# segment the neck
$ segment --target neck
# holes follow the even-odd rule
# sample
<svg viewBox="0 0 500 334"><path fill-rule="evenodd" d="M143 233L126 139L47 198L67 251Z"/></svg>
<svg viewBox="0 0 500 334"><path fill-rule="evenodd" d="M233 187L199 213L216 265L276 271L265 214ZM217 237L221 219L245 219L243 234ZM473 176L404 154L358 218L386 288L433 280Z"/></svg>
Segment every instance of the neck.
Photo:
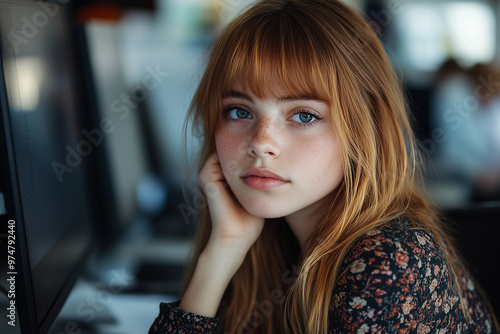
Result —
<svg viewBox="0 0 500 334"><path fill-rule="evenodd" d="M306 242L309 237L312 233L314 229L319 221L326 213L330 199L330 195L321 200L288 216L285 217L286 222L287 222L298 241L300 245L302 254L306 254Z"/></svg>

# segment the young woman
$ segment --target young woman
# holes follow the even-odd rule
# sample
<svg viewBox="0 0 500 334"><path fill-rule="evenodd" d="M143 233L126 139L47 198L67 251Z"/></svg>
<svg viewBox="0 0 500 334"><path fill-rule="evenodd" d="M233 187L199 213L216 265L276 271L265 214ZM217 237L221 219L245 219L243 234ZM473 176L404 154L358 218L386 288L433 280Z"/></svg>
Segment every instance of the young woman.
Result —
<svg viewBox="0 0 500 334"><path fill-rule="evenodd" d="M161 304L159 314L149 333L428 333L495 333L495 320L469 274L457 256L444 227L418 190L419 178L417 144L411 128L400 83L377 37L360 16L337 0L264 0L255 4L226 27L212 45L208 65L191 105L191 115L203 138L200 159L199 181L208 205L201 214L193 260L180 301Z"/></svg>

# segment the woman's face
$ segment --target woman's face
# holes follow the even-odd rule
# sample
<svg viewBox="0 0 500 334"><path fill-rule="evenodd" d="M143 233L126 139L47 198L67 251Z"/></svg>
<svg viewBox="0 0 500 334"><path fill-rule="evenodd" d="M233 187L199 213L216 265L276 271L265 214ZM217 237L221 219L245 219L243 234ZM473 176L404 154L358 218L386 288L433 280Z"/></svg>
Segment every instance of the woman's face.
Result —
<svg viewBox="0 0 500 334"><path fill-rule="evenodd" d="M314 214L323 199L337 188L343 178L343 170L339 146L331 123L330 106L326 103L305 97L300 100L279 99L288 95L281 87L276 87L273 98L259 100L251 92L242 90L240 85L235 84L231 94L223 100L223 116L216 133L216 148L224 176L236 198L248 212L256 216L267 218L286 217L298 212Z"/></svg>

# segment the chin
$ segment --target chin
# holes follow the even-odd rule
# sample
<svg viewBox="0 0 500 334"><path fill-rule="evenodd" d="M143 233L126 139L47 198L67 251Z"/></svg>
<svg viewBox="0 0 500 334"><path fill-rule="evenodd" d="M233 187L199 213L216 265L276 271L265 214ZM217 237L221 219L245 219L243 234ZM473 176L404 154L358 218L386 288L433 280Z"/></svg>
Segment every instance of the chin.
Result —
<svg viewBox="0 0 500 334"><path fill-rule="evenodd" d="M262 201L240 200L240 202L247 212L254 216L259 217L266 219L280 218L286 216L290 214L289 210L284 210L281 206L276 203L272 203L272 201L268 201L264 202Z"/></svg>

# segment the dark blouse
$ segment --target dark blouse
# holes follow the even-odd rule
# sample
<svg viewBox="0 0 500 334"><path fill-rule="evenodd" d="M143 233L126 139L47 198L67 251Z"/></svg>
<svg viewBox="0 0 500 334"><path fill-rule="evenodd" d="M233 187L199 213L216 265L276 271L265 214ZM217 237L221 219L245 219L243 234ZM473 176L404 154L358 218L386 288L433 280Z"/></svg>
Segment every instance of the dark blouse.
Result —
<svg viewBox="0 0 500 334"><path fill-rule="evenodd" d="M408 219L402 218L388 223L379 229L370 232L354 244L345 259L341 268L339 279L334 289L329 311L329 333L421 333L496 333L491 316L470 275L462 267L460 273L461 284L465 291L472 322L468 323L462 313L456 287L450 276L445 258L442 250L429 232L412 228ZM149 333L217 333L220 317L210 318L184 311L178 307L179 301L171 303L161 303L159 315L151 326Z"/></svg>

